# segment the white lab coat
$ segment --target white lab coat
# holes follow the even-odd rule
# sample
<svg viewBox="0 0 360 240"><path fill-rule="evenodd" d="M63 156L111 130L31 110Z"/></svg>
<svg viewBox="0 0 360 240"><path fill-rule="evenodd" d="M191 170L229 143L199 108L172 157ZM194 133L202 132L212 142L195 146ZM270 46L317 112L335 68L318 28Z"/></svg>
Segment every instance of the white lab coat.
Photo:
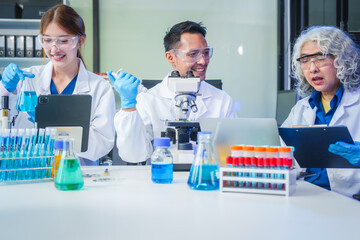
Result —
<svg viewBox="0 0 360 240"><path fill-rule="evenodd" d="M82 61L78 59L80 63L79 71L75 88L73 94L87 94L92 96L91 116L89 134L88 151L77 154L80 157L92 161L96 161L100 158L108 153L113 148L115 136L114 125L113 121L115 113L115 99L111 85L105 80L99 76L91 72L87 71ZM35 88L37 95L46 95L50 94L50 86L53 67L52 61L47 64L40 66L34 66L23 70L34 73L35 78L31 79ZM29 115L25 112L18 113L16 109L16 102L17 96L16 92L19 92L20 88L20 82L16 90L13 94L10 94L10 110L11 116L18 115L15 121L15 128L30 128L34 127L34 124L28 120Z"/></svg>
<svg viewBox="0 0 360 240"><path fill-rule="evenodd" d="M166 76L161 83L150 89L145 93L140 93L137 97L136 111L130 112L120 111L115 114L115 127L117 134L117 141L116 141L120 156L124 161L133 163L146 161L151 156L153 149L151 141L156 137L160 137L161 131L165 131L167 127L164 120L176 120L175 93L170 91L167 86L168 77ZM236 113L232 109L232 101L230 96L223 91L218 89L202 80L199 91L200 95L196 97L196 104L199 110L195 113L191 112L188 119L191 121L197 121L201 118L227 118L236 117Z"/></svg>
<svg viewBox="0 0 360 240"><path fill-rule="evenodd" d="M336 111L329 125L330 126L343 125L347 127L354 141L360 141L360 89L354 92L344 91L342 98ZM360 191L360 170L356 169L333 169L329 168L327 170L331 189L344 195L351 196ZM308 96L297 103L292 109L288 117L282 125L282 127L289 127L293 125L312 125L315 123L316 113L316 106L313 110L309 105L308 100L311 96Z"/></svg>

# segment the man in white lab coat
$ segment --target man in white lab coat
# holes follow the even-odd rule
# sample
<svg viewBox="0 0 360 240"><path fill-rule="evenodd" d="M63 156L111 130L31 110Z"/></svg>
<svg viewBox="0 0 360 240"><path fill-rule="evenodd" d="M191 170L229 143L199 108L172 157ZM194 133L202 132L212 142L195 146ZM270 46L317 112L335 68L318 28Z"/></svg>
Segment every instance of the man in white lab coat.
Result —
<svg viewBox="0 0 360 240"><path fill-rule="evenodd" d="M152 141L154 137L160 137L161 132L166 130L165 120L176 120L175 93L170 91L167 86L168 74L163 81L144 93L137 94L137 87L140 82L137 78L127 73L119 73L116 80L109 73L109 77L114 83L115 89L119 92L121 99L122 109L115 115L114 122L117 135L117 139L116 143L118 148L120 157L125 161L131 163L144 163L151 155L153 151ZM236 117L236 113L232 109L232 101L230 96L223 91L216 88L205 82L206 71L213 51L211 47L208 46L205 38L206 30L201 24L189 21L184 21L173 26L164 38L165 56L168 62L172 65L173 69L179 71L181 76L185 76L187 71L192 71L194 75L200 77L201 83L196 101L198 109L197 113L191 112L188 118L191 121L196 121L203 117L223 118Z"/></svg>
<svg viewBox="0 0 360 240"><path fill-rule="evenodd" d="M301 96L305 97L296 104L291 111L288 117L282 125L282 127L287 127L295 125L303 125L326 124L330 126L342 125L347 126L354 141L360 141L360 51L356 47L353 41L346 34L336 27L326 26L314 26L303 32L296 41L293 52L292 61L292 67L294 75L297 81L298 91ZM331 168L327 169L313 168L308 168L307 171L316 174L305 179L307 181L327 189L335 191L345 195L350 196L360 191L360 169L343 169ZM359 145L353 145L340 142L330 145L329 150L334 153L346 157L349 162L355 166L360 166L360 158L355 154L343 154L339 151L340 147L345 146L344 149L359 149Z"/></svg>

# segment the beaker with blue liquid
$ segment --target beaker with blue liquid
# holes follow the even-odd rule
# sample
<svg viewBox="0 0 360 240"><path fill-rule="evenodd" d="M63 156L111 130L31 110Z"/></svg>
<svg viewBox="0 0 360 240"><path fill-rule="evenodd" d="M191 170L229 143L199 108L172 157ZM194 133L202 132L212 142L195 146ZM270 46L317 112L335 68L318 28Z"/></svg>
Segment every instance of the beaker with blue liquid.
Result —
<svg viewBox="0 0 360 240"><path fill-rule="evenodd" d="M26 77L21 83L22 85L20 89L20 92L17 99L17 103L16 107L18 111L33 112L35 111L35 107L38 103L37 94L36 94L32 79Z"/></svg>
<svg viewBox="0 0 360 240"><path fill-rule="evenodd" d="M211 132L198 132L198 145L196 154L190 170L190 174L187 182L191 189L198 190L215 190L219 189L219 167L217 159L212 143Z"/></svg>

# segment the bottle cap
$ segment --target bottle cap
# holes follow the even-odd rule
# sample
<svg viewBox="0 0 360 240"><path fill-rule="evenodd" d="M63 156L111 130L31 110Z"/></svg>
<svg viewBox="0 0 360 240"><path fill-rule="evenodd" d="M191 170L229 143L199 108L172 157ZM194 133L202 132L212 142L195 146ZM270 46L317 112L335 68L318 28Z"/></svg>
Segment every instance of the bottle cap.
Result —
<svg viewBox="0 0 360 240"><path fill-rule="evenodd" d="M254 147L252 146L244 146L243 149L245 151L253 151L254 149Z"/></svg>
<svg viewBox="0 0 360 240"><path fill-rule="evenodd" d="M235 157L234 159L233 157L233 164L234 166L238 166L239 164L239 160L240 158L239 157Z"/></svg>
<svg viewBox="0 0 360 240"><path fill-rule="evenodd" d="M54 144L54 149L63 149L63 140L56 140Z"/></svg>
<svg viewBox="0 0 360 240"><path fill-rule="evenodd" d="M229 165L233 163L233 158L231 156L227 156L229 157L226 157L226 164L228 165L229 163Z"/></svg>
<svg viewBox="0 0 360 240"><path fill-rule="evenodd" d="M289 147L279 147L279 152L291 152L291 148Z"/></svg>
<svg viewBox="0 0 360 240"><path fill-rule="evenodd" d="M170 138L166 137L162 138L154 138L154 147L160 146L161 147L169 147L170 145Z"/></svg>
<svg viewBox="0 0 360 240"><path fill-rule="evenodd" d="M242 150L243 148L243 147L238 145L234 145L229 148L232 150Z"/></svg>
<svg viewBox="0 0 360 240"><path fill-rule="evenodd" d="M1 96L0 101L0 109L9 109L9 96Z"/></svg>
<svg viewBox="0 0 360 240"><path fill-rule="evenodd" d="M257 165L258 159L254 157L252 157L251 160L251 165Z"/></svg>
<svg viewBox="0 0 360 240"><path fill-rule="evenodd" d="M266 151L266 147L265 147L257 146L259 147L254 147L254 150L258 152L265 152Z"/></svg>

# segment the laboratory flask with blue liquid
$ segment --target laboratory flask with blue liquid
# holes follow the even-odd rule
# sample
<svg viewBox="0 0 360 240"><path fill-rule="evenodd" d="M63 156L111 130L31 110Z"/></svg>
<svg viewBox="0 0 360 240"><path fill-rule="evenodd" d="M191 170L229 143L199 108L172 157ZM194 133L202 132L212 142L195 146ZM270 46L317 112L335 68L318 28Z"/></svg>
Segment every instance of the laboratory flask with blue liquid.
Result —
<svg viewBox="0 0 360 240"><path fill-rule="evenodd" d="M33 84L33 80L25 76L25 80L21 81L21 86L19 94L17 99L17 103L16 107L18 111L33 112L35 111L35 106L37 105L38 101L36 92Z"/></svg>
<svg viewBox="0 0 360 240"><path fill-rule="evenodd" d="M219 167L216 155L213 146L212 141L211 132L198 132L198 144L196 153L190 170L190 174L187 182L191 189L198 190L215 190L219 189Z"/></svg>
<svg viewBox="0 0 360 240"><path fill-rule="evenodd" d="M67 191L72 190L79 190L83 187L84 183L82 172L80 166L79 161L74 152L74 138L65 138L63 141L63 151L61 155L60 163L58 169L55 179L55 187L59 190Z"/></svg>
<svg viewBox="0 0 360 240"><path fill-rule="evenodd" d="M173 180L173 157L171 153L168 148L170 147L170 138L166 137L162 137L164 138L154 138L154 145L155 149L151 157L151 169L152 181L155 183L171 183Z"/></svg>

